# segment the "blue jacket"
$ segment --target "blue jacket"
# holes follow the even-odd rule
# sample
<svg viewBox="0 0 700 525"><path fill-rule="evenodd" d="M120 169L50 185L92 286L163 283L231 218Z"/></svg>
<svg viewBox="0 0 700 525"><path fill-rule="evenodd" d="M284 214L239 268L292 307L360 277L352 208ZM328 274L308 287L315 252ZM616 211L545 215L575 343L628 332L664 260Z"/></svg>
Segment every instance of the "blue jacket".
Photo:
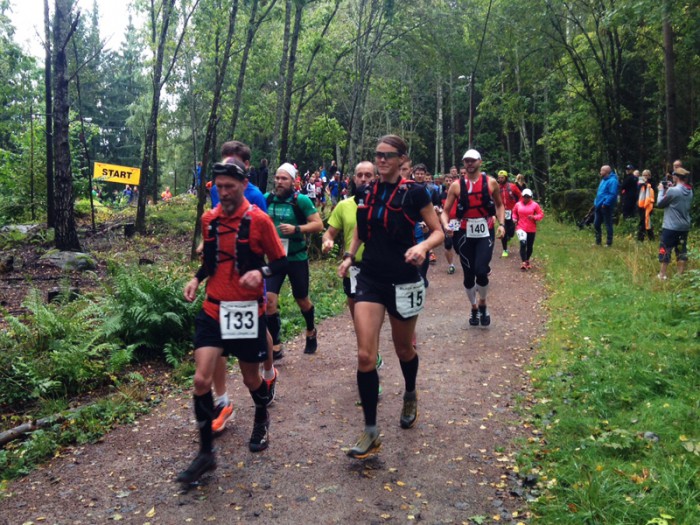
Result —
<svg viewBox="0 0 700 525"><path fill-rule="evenodd" d="M616 173L613 171L602 179L598 187L597 194L594 203L595 207L605 206L612 207L616 205L618 193L618 179Z"/></svg>

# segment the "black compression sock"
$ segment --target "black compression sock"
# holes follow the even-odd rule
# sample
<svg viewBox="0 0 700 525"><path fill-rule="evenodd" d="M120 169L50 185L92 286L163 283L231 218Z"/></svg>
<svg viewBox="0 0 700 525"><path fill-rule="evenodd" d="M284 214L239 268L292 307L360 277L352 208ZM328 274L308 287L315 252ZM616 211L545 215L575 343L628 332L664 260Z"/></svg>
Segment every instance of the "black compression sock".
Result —
<svg viewBox="0 0 700 525"><path fill-rule="evenodd" d="M267 315L267 326L270 333L273 341L273 345L278 345L282 342L280 340L281 322L280 313L278 312L274 314Z"/></svg>
<svg viewBox="0 0 700 525"><path fill-rule="evenodd" d="M200 451L203 453L211 453L213 448L213 437L212 424L214 408L213 397L212 392L210 391L205 394L200 396L194 394L194 409L199 430L200 438Z"/></svg>
<svg viewBox="0 0 700 525"><path fill-rule="evenodd" d="M415 358L408 362L400 361L401 369L404 377L405 383L405 388L406 392L411 392L415 391L416 387L416 381L419 363L419 358L417 354L416 354Z"/></svg>
<svg viewBox="0 0 700 525"><path fill-rule="evenodd" d="M306 311L301 312L305 320L306 324L306 329L309 331L313 331L315 327L314 316L315 318L315 309L313 304L310 309Z"/></svg>
<svg viewBox="0 0 700 525"><path fill-rule="evenodd" d="M357 371L357 382L365 420L365 425L370 426L376 426L377 408L378 399L379 377L376 369L369 372L365 372Z"/></svg>

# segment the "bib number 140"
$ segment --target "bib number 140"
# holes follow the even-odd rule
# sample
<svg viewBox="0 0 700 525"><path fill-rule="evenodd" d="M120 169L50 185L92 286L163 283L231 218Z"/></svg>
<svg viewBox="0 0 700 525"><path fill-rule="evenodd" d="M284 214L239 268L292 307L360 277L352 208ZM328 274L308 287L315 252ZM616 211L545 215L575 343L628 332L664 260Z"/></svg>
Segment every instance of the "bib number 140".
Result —
<svg viewBox="0 0 700 525"><path fill-rule="evenodd" d="M490 235L486 218L480 218L478 219L469 219L467 225L467 237L472 238L480 238L487 237Z"/></svg>
<svg viewBox="0 0 700 525"><path fill-rule="evenodd" d="M395 296L397 312L403 317L408 318L416 315L424 308L425 290L422 279L420 282L395 285Z"/></svg>
<svg viewBox="0 0 700 525"><path fill-rule="evenodd" d="M258 337L258 306L257 301L222 301L220 304L220 321L221 335L223 340L236 339L253 339Z"/></svg>

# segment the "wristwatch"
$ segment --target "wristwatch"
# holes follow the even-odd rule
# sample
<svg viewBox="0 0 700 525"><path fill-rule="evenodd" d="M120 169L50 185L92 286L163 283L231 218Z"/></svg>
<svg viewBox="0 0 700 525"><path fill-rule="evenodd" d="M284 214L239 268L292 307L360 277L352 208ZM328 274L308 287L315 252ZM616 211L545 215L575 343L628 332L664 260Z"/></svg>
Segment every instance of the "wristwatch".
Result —
<svg viewBox="0 0 700 525"><path fill-rule="evenodd" d="M343 253L343 260L347 258L350 258L352 263L355 263L355 256L351 253L347 251Z"/></svg>
<svg viewBox="0 0 700 525"><path fill-rule="evenodd" d="M297 224L294 228L294 233L296 234L300 234L301 232L299 224L298 226Z"/></svg>

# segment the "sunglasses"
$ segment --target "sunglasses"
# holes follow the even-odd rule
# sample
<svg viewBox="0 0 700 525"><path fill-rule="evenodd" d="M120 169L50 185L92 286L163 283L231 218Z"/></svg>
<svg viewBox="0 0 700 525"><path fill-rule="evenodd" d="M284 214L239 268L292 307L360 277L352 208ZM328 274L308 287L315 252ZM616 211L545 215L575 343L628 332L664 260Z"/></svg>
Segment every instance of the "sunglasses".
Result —
<svg viewBox="0 0 700 525"><path fill-rule="evenodd" d="M245 171L241 169L238 165L234 164L222 163L215 163L213 166L212 171L214 175L225 175L240 179L245 178Z"/></svg>
<svg viewBox="0 0 700 525"><path fill-rule="evenodd" d="M401 155L397 152L385 152L375 151L375 158L380 159L388 160L390 159L397 158Z"/></svg>
<svg viewBox="0 0 700 525"><path fill-rule="evenodd" d="M464 161L462 162L467 163L473 163L478 161L479 159L466 158L462 160Z"/></svg>

